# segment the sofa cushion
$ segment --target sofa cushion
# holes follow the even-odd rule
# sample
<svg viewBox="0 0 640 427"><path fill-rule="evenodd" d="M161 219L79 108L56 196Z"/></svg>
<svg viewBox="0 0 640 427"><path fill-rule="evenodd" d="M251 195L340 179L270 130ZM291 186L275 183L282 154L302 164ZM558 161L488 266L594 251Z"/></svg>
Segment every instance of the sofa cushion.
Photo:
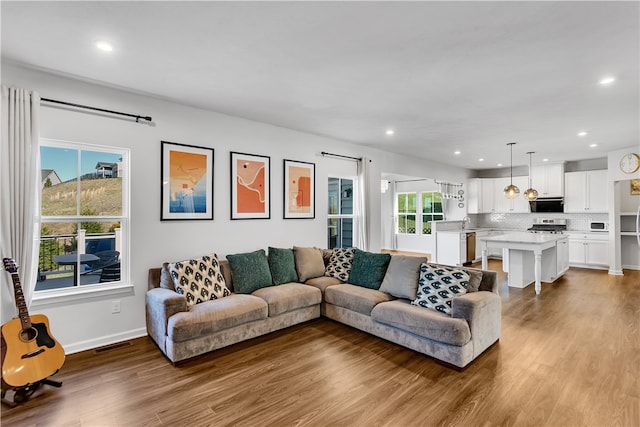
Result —
<svg viewBox="0 0 640 427"><path fill-rule="evenodd" d="M292 282L298 282L299 279L296 271L294 255L292 249L285 249L269 247L268 250L268 262L272 278L272 283L275 285Z"/></svg>
<svg viewBox="0 0 640 427"><path fill-rule="evenodd" d="M323 259L323 253L321 249L313 247L293 247L296 268L300 282L304 282L308 279L323 276L325 272L325 265Z"/></svg>
<svg viewBox="0 0 640 427"><path fill-rule="evenodd" d="M385 275L391 256L390 254L377 253L373 253L355 249L353 264L349 277L348 283L373 289L379 289Z"/></svg>
<svg viewBox="0 0 640 427"><path fill-rule="evenodd" d="M341 284L327 287L325 291L325 302L354 311L366 315L370 315L372 309L379 303L393 300L393 297L377 290L349 284Z"/></svg>
<svg viewBox="0 0 640 427"><path fill-rule="evenodd" d="M322 299L322 295L319 289L299 283L288 283L256 290L252 295L256 296L264 300L268 305L268 313L269 317L273 317L283 313L310 306L320 304Z"/></svg>
<svg viewBox="0 0 640 427"><path fill-rule="evenodd" d="M225 297L230 295L231 293L225 284L225 280L221 272L219 263L215 254L213 254L194 259L182 261L170 264L169 268L174 284L176 292L185 296L188 305L194 305L206 301Z"/></svg>
<svg viewBox="0 0 640 427"><path fill-rule="evenodd" d="M309 279L304 283L307 285L313 286L319 289L324 294L327 287L329 286L343 284L341 283L345 283L334 277L323 276L315 278Z"/></svg>
<svg viewBox="0 0 640 427"><path fill-rule="evenodd" d="M235 293L249 294L260 288L272 285L272 278L265 252L262 248L254 252L228 255L227 258L232 274Z"/></svg>
<svg viewBox="0 0 640 427"><path fill-rule="evenodd" d="M417 296L412 302L414 305L439 311L446 314L451 314L451 300L457 296L464 295L467 291L470 275L459 269L455 268L424 263L421 267Z"/></svg>
<svg viewBox="0 0 640 427"><path fill-rule="evenodd" d="M385 275L379 290L390 294L398 298L402 298L412 300L416 298L421 264L427 262L427 257L421 257L402 255L392 255Z"/></svg>
<svg viewBox="0 0 640 427"><path fill-rule="evenodd" d="M335 248L326 267L325 276L334 277L344 282L347 282L352 266L353 259L355 251L354 248L342 249L344 248Z"/></svg>
<svg viewBox="0 0 640 427"><path fill-rule="evenodd" d="M235 294L235 293L225 298L209 301L193 306L189 312L176 313L168 319L167 334L170 339L175 342L185 341L204 336L239 325L253 321L266 319L268 315L268 307L266 302L260 298L251 295Z"/></svg>
<svg viewBox="0 0 640 427"><path fill-rule="evenodd" d="M452 317L434 310L426 310L411 304L408 300L396 300L382 303L375 306L371 313L372 319L378 322L383 323L432 340L452 345L461 346L469 342L471 338L471 334L469 326L466 320Z"/></svg>
<svg viewBox="0 0 640 427"><path fill-rule="evenodd" d="M159 284L160 288L162 288L170 290L175 291L175 285L171 276L170 265L172 264L168 262L164 262L162 265L160 275L160 280Z"/></svg>

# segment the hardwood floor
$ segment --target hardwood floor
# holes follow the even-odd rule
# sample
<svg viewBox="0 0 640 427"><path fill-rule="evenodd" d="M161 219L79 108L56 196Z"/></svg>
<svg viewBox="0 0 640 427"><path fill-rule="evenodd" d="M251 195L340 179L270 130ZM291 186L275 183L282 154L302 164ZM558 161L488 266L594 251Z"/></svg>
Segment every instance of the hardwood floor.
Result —
<svg viewBox="0 0 640 427"><path fill-rule="evenodd" d="M625 271L625 277L609 276L606 271L572 269L554 284L543 284L542 294L536 297L532 285L525 289L509 289L502 273L503 327L501 340L462 372L450 369L425 356L324 318L210 353L174 368L147 337L135 340L129 345L103 352L92 351L70 355L56 379L64 382L63 388L42 387L26 404L12 409L2 408L1 423L7 426L141 426L186 425L279 426L298 425L321 426L408 426L431 425L487 426L640 426L640 271ZM490 268L500 270L499 262L491 261Z"/></svg>

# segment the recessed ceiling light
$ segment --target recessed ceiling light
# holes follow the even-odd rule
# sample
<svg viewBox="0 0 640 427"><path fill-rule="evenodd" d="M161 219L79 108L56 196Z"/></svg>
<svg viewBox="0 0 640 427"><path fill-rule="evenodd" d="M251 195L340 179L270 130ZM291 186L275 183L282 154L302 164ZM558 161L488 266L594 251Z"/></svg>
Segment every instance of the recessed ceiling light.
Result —
<svg viewBox="0 0 640 427"><path fill-rule="evenodd" d="M96 43L96 47L102 51L111 52L113 49L112 45L110 43L103 41L99 41L97 42Z"/></svg>
<svg viewBox="0 0 640 427"><path fill-rule="evenodd" d="M612 83L616 81L616 78L613 76L606 76L599 81L599 84L604 85L612 84Z"/></svg>
<svg viewBox="0 0 640 427"><path fill-rule="evenodd" d="M387 129L385 133L387 134L385 135L392 135L396 132L392 129Z"/></svg>
<svg viewBox="0 0 640 427"><path fill-rule="evenodd" d="M459 150L457 150L455 151L454 152L455 155L460 155L461 153L461 151Z"/></svg>
<svg viewBox="0 0 640 427"><path fill-rule="evenodd" d="M504 165L502 163L498 163L497 165L498 167L502 167Z"/></svg>
<svg viewBox="0 0 640 427"><path fill-rule="evenodd" d="M598 146L598 145L597 143L593 143L589 145L590 148L594 148Z"/></svg>
<svg viewBox="0 0 640 427"><path fill-rule="evenodd" d="M478 161L480 162L482 162L486 159L482 158L479 158Z"/></svg>
<svg viewBox="0 0 640 427"><path fill-rule="evenodd" d="M543 162L547 162L550 160L548 158L544 158L543 161Z"/></svg>
<svg viewBox="0 0 640 427"><path fill-rule="evenodd" d="M587 131L581 131L577 133L577 136L582 137L589 135Z"/></svg>

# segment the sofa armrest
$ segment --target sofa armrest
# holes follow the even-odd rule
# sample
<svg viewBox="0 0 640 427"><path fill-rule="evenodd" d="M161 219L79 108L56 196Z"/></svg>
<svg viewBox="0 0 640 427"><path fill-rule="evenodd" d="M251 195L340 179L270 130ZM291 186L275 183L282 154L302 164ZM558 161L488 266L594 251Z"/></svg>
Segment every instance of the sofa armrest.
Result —
<svg viewBox="0 0 640 427"><path fill-rule="evenodd" d="M146 316L147 330L149 334L164 353L165 351L165 341L167 334L167 329L168 319L175 314L179 312L186 312L190 310L187 304L186 297L168 289L158 288L147 290L146 297Z"/></svg>
<svg viewBox="0 0 640 427"><path fill-rule="evenodd" d="M487 291L480 291L465 294L452 300L452 318L461 318L467 320L470 329L472 342L474 343L474 358L499 339L501 331L501 297L495 293Z"/></svg>

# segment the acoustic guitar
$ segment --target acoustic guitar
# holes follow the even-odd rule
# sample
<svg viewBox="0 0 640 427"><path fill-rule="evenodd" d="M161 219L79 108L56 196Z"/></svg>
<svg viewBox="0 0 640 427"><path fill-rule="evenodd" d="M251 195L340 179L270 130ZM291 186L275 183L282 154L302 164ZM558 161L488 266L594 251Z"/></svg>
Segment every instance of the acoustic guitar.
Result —
<svg viewBox="0 0 640 427"><path fill-rule="evenodd" d="M18 318L13 319L3 325L1 329L2 343L2 381L12 387L21 387L44 380L58 371L63 365L65 358L65 351L49 331L49 322L47 316L40 314L29 316L15 261L9 258L3 258L4 269L11 274L14 290L16 304L19 313Z"/></svg>

